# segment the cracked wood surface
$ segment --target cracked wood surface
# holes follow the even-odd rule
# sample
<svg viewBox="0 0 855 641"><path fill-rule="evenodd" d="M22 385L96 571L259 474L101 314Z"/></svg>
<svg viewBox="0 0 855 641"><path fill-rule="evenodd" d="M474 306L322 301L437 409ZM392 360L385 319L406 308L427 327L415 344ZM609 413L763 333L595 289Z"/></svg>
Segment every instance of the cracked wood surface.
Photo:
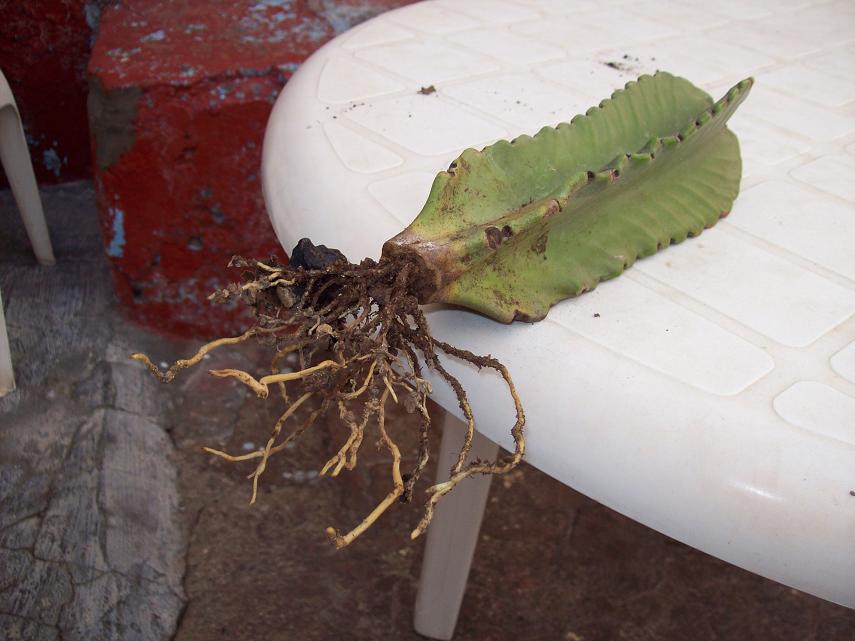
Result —
<svg viewBox="0 0 855 641"><path fill-rule="evenodd" d="M180 525L173 445L163 426L162 399L153 397L158 384L125 360L124 324L112 311L112 295L98 231L90 185L49 189L43 195L58 258L58 266L49 270L39 267L30 256L26 241L14 232L0 240L0 287L3 291L18 389L0 400L0 639L39 641L159 640L172 638L185 600L182 584L185 543ZM6 219L12 219L14 205L6 192L0 200Z"/></svg>

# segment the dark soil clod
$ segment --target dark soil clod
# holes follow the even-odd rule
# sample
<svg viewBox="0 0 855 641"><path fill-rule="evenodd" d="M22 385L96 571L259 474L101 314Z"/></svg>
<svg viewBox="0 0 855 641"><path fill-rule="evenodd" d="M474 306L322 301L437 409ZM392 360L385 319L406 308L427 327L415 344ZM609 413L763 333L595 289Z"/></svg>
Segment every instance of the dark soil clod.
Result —
<svg viewBox="0 0 855 641"><path fill-rule="evenodd" d="M289 265L293 267L302 267L308 270L322 270L338 262L347 263L347 259L343 253L336 249L332 249L322 245L314 245L311 240L307 238L302 238L294 248L290 256Z"/></svg>
<svg viewBox="0 0 855 641"><path fill-rule="evenodd" d="M496 227L491 227L485 228L485 233L488 245L492 249L498 248L501 244L504 237L503 233Z"/></svg>

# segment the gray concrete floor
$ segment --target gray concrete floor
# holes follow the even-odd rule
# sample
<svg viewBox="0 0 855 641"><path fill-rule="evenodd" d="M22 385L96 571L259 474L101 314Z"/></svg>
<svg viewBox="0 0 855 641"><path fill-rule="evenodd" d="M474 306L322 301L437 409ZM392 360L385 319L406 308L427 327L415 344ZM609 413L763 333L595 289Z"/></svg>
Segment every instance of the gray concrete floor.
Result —
<svg viewBox="0 0 855 641"><path fill-rule="evenodd" d="M140 349L163 361L190 354L195 344L164 340L138 328L115 312L89 182L45 189L43 195L59 261L54 269L36 267L8 192L0 192L0 279L20 389L0 401L0 640L236 640L417 639L410 622L424 542L409 543L408 532L421 513L417 504L397 506L349 549L334 552L322 532L326 526L352 527L388 489L388 465L383 454L365 447L358 470L333 480L319 479L315 472L336 448L344 432L334 423L319 425L283 456L274 457L262 481L258 505L249 507L248 468L213 459L200 451L204 444L236 451L257 447L267 436L279 408L255 398L238 385L209 377L204 370L225 364L253 368L264 356L254 347L219 355L169 386L160 386L125 356ZM649 530L590 500L526 465L512 474L495 480L456 636L458 640L737 640L850 641L855 638L855 613L750 574ZM406 414L392 421L409 458L415 443Z"/></svg>
<svg viewBox="0 0 855 641"><path fill-rule="evenodd" d="M57 266L47 269L36 265L9 192L0 192L0 280L18 389L0 400L0 640L166 639L172 634L185 600L182 584L186 546L181 527L172 443L166 434L156 384L127 359L128 345L146 341L142 333L126 327L113 310L111 288L98 230L92 185L83 183L44 190L43 197L57 257Z"/></svg>

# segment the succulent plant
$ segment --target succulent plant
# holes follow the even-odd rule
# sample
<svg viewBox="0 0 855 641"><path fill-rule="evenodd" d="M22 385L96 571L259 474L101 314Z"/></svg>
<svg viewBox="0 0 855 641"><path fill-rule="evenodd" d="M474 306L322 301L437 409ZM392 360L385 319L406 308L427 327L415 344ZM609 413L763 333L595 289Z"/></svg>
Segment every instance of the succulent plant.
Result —
<svg viewBox="0 0 855 641"><path fill-rule="evenodd" d="M234 462L254 461L252 502L268 460L328 412L335 412L349 429L349 436L320 472L334 476L356 465L358 452L371 425L377 425L378 441L390 452L392 488L372 512L347 534L328 527L327 533L338 548L350 544L396 501L409 501L428 461L432 422L425 403L432 388L423 374L426 366L453 388L467 424L467 434L449 479L429 487L424 516L411 535L415 538L429 525L436 503L469 475L509 472L521 461L525 451L523 406L507 368L491 356L479 356L432 338L420 304L439 302L467 307L502 322L542 320L553 304L593 289L600 282L618 275L638 259L699 234L729 212L740 188L741 164L738 141L725 124L753 86L750 79L738 83L718 103L686 80L662 72L640 78L569 123L477 150L469 149L436 178L424 208L406 229L385 243L381 259L352 264L340 253L304 240L295 248L290 265L234 257L232 264L245 270L243 281L211 295L215 302L241 298L255 309L256 325L239 337L218 339L162 373L146 355L134 353L162 382L170 382L178 371L198 363L210 350L256 337L269 342L273 356L269 373L259 377L236 369L212 370L214 376L236 378L265 399L277 387L285 407L264 449L236 456L206 447L209 452ZM494 462L467 461L475 429L474 416L463 386L442 364L440 353L498 371L507 384L515 405L514 451ZM414 468L402 474L402 455L384 415L387 401L401 402L419 418L419 450ZM314 398L313 411L298 420L298 408ZM282 372L279 367L291 357L296 371ZM283 437L283 430L289 421L297 425Z"/></svg>
<svg viewBox="0 0 855 641"><path fill-rule="evenodd" d="M567 124L544 128L534 135L496 143L480 151L469 149L437 176L425 206L408 228L384 244L384 255L410 255L421 267L423 284L422 302L444 302L468 307L502 322L541 320L553 304L593 289L599 282L617 276L638 259L699 234L729 212L740 188L741 164L738 141L725 124L750 91L752 79L741 81L717 102L684 79L662 72L642 77Z"/></svg>

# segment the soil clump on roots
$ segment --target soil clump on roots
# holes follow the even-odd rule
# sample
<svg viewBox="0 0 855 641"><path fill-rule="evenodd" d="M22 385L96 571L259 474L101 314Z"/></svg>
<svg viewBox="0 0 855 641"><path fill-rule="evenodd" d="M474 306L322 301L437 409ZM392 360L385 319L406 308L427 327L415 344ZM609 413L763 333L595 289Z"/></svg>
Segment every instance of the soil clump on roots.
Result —
<svg viewBox="0 0 855 641"><path fill-rule="evenodd" d="M417 257L405 254L352 264L338 251L303 240L294 248L289 265L234 257L229 265L243 269L242 280L212 294L210 300L221 303L239 299L253 307L256 323L240 336L217 339L201 347L191 358L179 360L163 372L144 354L131 354L131 358L143 362L160 381L168 384L181 370L199 363L210 350L255 339L271 347L270 373L258 377L239 369L210 370L212 376L236 379L251 388L259 398L267 399L272 389L285 407L263 448L240 456L204 447L211 454L233 462L253 461L251 504L257 499L258 483L270 457L282 451L325 414L334 412L350 431L337 453L322 466L320 474L334 477L357 466L359 451L367 435L376 435L377 445L387 450L391 458L391 490L361 522L345 534L330 526L326 532L337 548L345 547L361 534L394 503L413 501L415 487L429 460L429 442L434 434L426 403L432 387L423 374L423 366L432 370L453 389L468 426L464 442L448 480L428 487L423 517L410 535L416 539L430 524L436 504L464 479L477 474L503 474L517 466L525 452L523 408L506 366L490 356L477 355L433 338L419 302L423 279ZM481 368L492 368L502 376L514 401L516 417L512 430L515 451L492 462L477 460L467 463L476 425L467 394L458 380L444 368L439 354L460 359ZM402 457L391 426L386 421L386 408L388 402L400 403L419 418L419 449L414 467L402 472ZM297 409L311 397L320 403L300 425L289 424Z"/></svg>

